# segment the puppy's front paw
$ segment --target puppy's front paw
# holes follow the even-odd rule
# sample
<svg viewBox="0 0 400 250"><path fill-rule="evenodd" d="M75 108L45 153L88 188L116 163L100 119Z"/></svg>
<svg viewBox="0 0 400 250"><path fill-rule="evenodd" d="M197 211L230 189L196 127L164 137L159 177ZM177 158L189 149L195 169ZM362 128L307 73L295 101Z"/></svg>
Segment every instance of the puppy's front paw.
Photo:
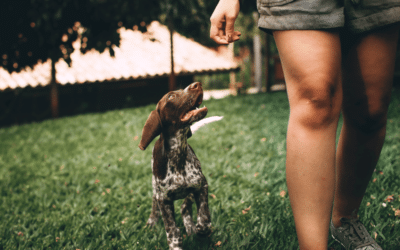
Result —
<svg viewBox="0 0 400 250"><path fill-rule="evenodd" d="M197 234L197 230L195 225L192 223L188 223L184 225L186 226L185 227L187 235L190 236L193 234Z"/></svg>
<svg viewBox="0 0 400 250"><path fill-rule="evenodd" d="M180 232L181 231L177 228L170 228L169 232L168 230L167 233L167 239L169 247L169 250L182 250L182 238Z"/></svg>
<svg viewBox="0 0 400 250"><path fill-rule="evenodd" d="M205 226L206 225L196 225L196 234L201 237L205 237L209 236L212 232L211 227L211 223Z"/></svg>

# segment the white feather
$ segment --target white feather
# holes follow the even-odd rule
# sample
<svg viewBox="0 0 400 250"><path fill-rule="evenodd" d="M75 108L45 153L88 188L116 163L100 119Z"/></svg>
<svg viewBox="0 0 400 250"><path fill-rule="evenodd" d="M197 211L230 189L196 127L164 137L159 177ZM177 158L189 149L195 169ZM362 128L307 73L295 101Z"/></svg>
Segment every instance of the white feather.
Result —
<svg viewBox="0 0 400 250"><path fill-rule="evenodd" d="M200 128L209 123L210 123L221 120L224 117L222 116L213 116L211 117L210 117L203 119L198 122L194 123L191 127L192 134Z"/></svg>

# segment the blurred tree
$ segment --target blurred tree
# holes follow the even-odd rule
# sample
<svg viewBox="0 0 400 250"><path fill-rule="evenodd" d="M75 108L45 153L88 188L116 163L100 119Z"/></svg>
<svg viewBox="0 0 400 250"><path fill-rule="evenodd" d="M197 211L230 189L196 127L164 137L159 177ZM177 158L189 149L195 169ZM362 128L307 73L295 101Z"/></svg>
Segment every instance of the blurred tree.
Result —
<svg viewBox="0 0 400 250"><path fill-rule="evenodd" d="M164 0L161 4L162 12L163 14L159 20L163 23L167 23L171 33L175 30L184 35L190 37L204 45L212 47L218 46L217 44L209 38L210 23L209 19L219 0ZM241 8L241 12L246 15L250 15L255 11L257 11L256 0L240 0ZM171 56L171 71L169 84L171 89L175 89L175 79L173 69L173 57ZM173 52L173 41L171 38L171 55Z"/></svg>
<svg viewBox="0 0 400 250"><path fill-rule="evenodd" d="M0 5L0 53L2 61L1 65L9 71L18 71L27 66L32 66L41 60L64 58L66 62L70 63L70 55L73 51L72 42L77 39L79 26L84 27L81 40L82 44L81 49L83 53L94 48L102 53L108 47L112 56L113 54L112 45L119 45L120 38L117 29L123 26L131 28L135 25L144 30L145 24L157 19L161 14L161 9L149 8L149 6L160 5L158 1L150 0L146 1L134 0L32 0L1 0Z"/></svg>
<svg viewBox="0 0 400 250"><path fill-rule="evenodd" d="M55 81L55 62L62 57L69 65L71 61L70 56L73 51L72 43L80 36L81 40L81 50L83 54L93 48L102 53L107 47L112 55L114 54L113 45L119 46L120 37L116 30L120 27L131 28L136 25L140 30L145 31L147 24L154 20L158 20L170 27L171 33L175 29L187 36L192 37L196 40L208 41L209 17L217 4L218 0L157 0L62 0L0 0L0 65L10 72L18 71L27 66L31 67L39 61L45 61L51 58L52 66L51 94L53 110L57 109L57 91ZM248 6L242 9L247 10ZM54 111L53 116L57 115Z"/></svg>
<svg viewBox="0 0 400 250"><path fill-rule="evenodd" d="M83 28L81 52L85 53L93 48L102 53L106 47L113 56L112 45L119 45L120 37L116 30L120 27L132 28L135 24L143 31L147 30L145 26L155 19L167 25L173 26L176 31L203 43L210 43L209 34L209 18L219 0L149 0L145 1L139 0L8 0L1 0L0 5L0 46L1 66L5 68L10 72L19 70L27 66L32 66L41 60L64 58L66 62L70 64L70 55L73 51L72 42L78 38L78 21ZM254 0L243 2L241 9L244 13L250 13L257 9Z"/></svg>
<svg viewBox="0 0 400 250"><path fill-rule="evenodd" d="M149 8L149 6L160 6L159 1L151 0L146 1L134 0L32 0L1 0L0 5L0 47L1 65L10 72L17 71L28 66L33 66L39 61L45 61L50 58L52 63L51 82L51 98L52 112L54 117L58 116L58 97L55 81L55 62L62 57L69 65L71 61L70 56L73 51L72 43L78 38L78 32L82 31L81 38L81 49L83 53L94 48L102 53L108 47L111 55L115 54L111 45L119 45L120 38L117 29L122 26L131 27L136 24L145 29L145 23L156 19L161 13L161 8ZM85 29L78 29L81 25Z"/></svg>

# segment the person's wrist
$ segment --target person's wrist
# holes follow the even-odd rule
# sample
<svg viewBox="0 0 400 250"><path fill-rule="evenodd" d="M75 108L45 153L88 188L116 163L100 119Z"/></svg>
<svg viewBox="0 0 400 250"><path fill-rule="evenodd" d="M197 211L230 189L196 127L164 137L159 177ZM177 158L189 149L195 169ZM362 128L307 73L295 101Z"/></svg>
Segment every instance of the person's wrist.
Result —
<svg viewBox="0 0 400 250"><path fill-rule="evenodd" d="M220 0L220 3L227 4L229 4L229 6L232 6L232 4L237 4L238 2L240 6L240 0Z"/></svg>

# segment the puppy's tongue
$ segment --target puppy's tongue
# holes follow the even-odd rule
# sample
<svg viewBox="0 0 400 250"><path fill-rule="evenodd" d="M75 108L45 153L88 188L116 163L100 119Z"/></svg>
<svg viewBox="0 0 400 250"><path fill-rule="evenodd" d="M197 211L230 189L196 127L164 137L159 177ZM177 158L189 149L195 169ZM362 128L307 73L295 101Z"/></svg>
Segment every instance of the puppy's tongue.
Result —
<svg viewBox="0 0 400 250"><path fill-rule="evenodd" d="M185 122L189 120L194 114L196 110L191 110L193 111L190 111L184 115L181 119L181 121Z"/></svg>
<svg viewBox="0 0 400 250"><path fill-rule="evenodd" d="M188 121L191 117L196 115L196 114L205 110L206 108L207 110L207 107L203 107L203 108L192 110L185 114L181 119L182 122L184 122Z"/></svg>

